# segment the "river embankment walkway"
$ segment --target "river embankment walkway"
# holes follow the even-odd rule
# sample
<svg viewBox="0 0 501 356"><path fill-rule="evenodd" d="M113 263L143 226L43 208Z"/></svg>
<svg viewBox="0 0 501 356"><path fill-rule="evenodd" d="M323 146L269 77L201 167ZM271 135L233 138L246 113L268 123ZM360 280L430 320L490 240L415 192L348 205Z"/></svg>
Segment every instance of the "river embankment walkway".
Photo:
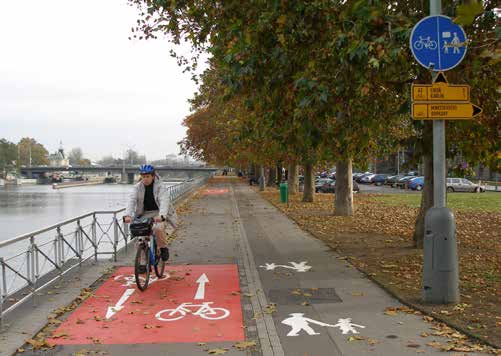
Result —
<svg viewBox="0 0 501 356"><path fill-rule="evenodd" d="M9 315L8 325L0 337L1 355L10 355L22 346L22 354L80 355L93 354L120 355L201 355L214 354L237 355L338 355L357 356L367 354L384 356L423 355L444 355L436 346L449 340L439 334L431 338L422 338L437 331L436 326L418 313L413 313L368 279L323 243L302 230L250 187L231 179L215 179L209 185L203 186L181 211L182 222L170 246L171 258L166 268L165 278L154 280L144 293L137 290L132 277L133 248L121 252L117 262L106 261L84 266L39 297L39 305L35 308L28 303ZM43 349L48 344L56 346L44 351L30 351L33 344ZM50 327L42 331L45 335L34 337L49 321Z"/></svg>

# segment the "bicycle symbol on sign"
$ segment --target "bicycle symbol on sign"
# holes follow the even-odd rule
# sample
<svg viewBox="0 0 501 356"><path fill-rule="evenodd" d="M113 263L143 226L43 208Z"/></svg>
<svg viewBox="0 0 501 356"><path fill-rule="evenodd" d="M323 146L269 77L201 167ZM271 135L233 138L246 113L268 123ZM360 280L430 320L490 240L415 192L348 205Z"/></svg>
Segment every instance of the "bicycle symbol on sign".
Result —
<svg viewBox="0 0 501 356"><path fill-rule="evenodd" d="M203 302L202 304L198 304L184 303L180 304L177 308L173 309L167 309L159 311L155 316L158 320L163 321L175 321L180 319L184 317L188 314L199 316L204 319L211 320L217 320L226 318L230 314L229 310L222 308L217 307L213 308L209 305L214 303L212 302ZM189 308L199 308L195 311Z"/></svg>
<svg viewBox="0 0 501 356"><path fill-rule="evenodd" d="M437 42L433 40L431 40L430 36L424 38L421 36L419 36L419 40L415 41L413 45L416 50L420 50L424 48L431 50L433 50L437 49Z"/></svg>

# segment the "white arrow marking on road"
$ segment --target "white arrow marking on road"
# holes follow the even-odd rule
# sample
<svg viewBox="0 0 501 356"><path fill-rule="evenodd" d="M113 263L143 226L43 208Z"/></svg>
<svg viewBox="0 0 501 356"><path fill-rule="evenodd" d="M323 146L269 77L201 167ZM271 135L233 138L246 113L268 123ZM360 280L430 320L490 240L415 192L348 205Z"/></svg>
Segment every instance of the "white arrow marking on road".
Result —
<svg viewBox="0 0 501 356"><path fill-rule="evenodd" d="M313 267L307 265L307 261L303 261L298 263L294 262L288 262L293 266L282 265L278 265L274 263L265 263L265 266L261 265L260 267L264 268L267 270L273 270L279 267L296 270L298 272L306 272Z"/></svg>
<svg viewBox="0 0 501 356"><path fill-rule="evenodd" d="M196 294L194 298L195 299L204 299L205 295L205 284L210 281L209 280L206 275L205 273L203 274L202 274L196 282L197 283L199 284Z"/></svg>
<svg viewBox="0 0 501 356"><path fill-rule="evenodd" d="M132 294L134 293L135 289L126 289L121 297L114 307L108 307L108 309L106 315L106 319L110 318L119 311L123 309L124 307L123 305Z"/></svg>

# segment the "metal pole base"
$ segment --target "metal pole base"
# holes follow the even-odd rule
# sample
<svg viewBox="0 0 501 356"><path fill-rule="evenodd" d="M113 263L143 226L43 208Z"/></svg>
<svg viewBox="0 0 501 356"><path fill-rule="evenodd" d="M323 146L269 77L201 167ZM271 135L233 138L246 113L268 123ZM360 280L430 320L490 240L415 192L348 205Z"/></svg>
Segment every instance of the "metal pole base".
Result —
<svg viewBox="0 0 501 356"><path fill-rule="evenodd" d="M424 302L436 304L450 304L459 302L459 286L458 263L455 220L452 211L445 207L435 207L428 210L425 217L424 257L423 274L423 287L422 294Z"/></svg>

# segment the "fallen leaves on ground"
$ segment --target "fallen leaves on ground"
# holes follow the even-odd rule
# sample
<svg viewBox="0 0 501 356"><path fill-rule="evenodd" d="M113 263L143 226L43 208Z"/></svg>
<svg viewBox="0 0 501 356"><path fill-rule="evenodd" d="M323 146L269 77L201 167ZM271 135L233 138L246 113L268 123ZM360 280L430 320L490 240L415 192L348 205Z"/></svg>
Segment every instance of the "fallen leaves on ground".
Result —
<svg viewBox="0 0 501 356"><path fill-rule="evenodd" d="M62 332L55 333L53 336L52 334L52 338L65 338L69 336L65 331L60 331Z"/></svg>
<svg viewBox="0 0 501 356"><path fill-rule="evenodd" d="M273 303L270 303L269 305L264 308L263 312L267 314L272 314L272 313L277 311L277 304Z"/></svg>
<svg viewBox="0 0 501 356"><path fill-rule="evenodd" d="M422 250L413 248L412 236L418 209L406 206L390 206L379 200L380 195L372 194L359 194L354 196L355 212L353 216L334 216L334 196L330 194L315 194L315 201L311 203L301 202L301 194L289 195L289 206L279 203L279 194L276 189L270 189L259 193L292 219L303 229L326 243L341 255L337 260L348 261L353 265L403 300L426 312L430 319L424 319L430 322L436 317L473 333L478 337L501 346L501 334L497 325L500 321L498 293L501 288L501 260L498 255L501 248L501 236L499 228L501 224L501 213L493 212L455 209L459 264L461 303L456 305L438 306L428 305L421 302L422 276ZM384 313L389 316L395 315L394 311L390 310Z"/></svg>
<svg viewBox="0 0 501 356"><path fill-rule="evenodd" d="M225 354L225 353L229 351L229 349L225 348L224 349L220 348L215 348L217 349L211 349L207 350L208 354L219 355Z"/></svg>
<svg viewBox="0 0 501 356"><path fill-rule="evenodd" d="M365 338L364 337L355 335L356 336L351 336L348 338L348 342L358 341L365 340Z"/></svg>
<svg viewBox="0 0 501 356"><path fill-rule="evenodd" d="M237 348L239 350L244 350L248 348L256 346L256 342L254 341L241 341L243 342L239 342L234 345L233 346Z"/></svg>

